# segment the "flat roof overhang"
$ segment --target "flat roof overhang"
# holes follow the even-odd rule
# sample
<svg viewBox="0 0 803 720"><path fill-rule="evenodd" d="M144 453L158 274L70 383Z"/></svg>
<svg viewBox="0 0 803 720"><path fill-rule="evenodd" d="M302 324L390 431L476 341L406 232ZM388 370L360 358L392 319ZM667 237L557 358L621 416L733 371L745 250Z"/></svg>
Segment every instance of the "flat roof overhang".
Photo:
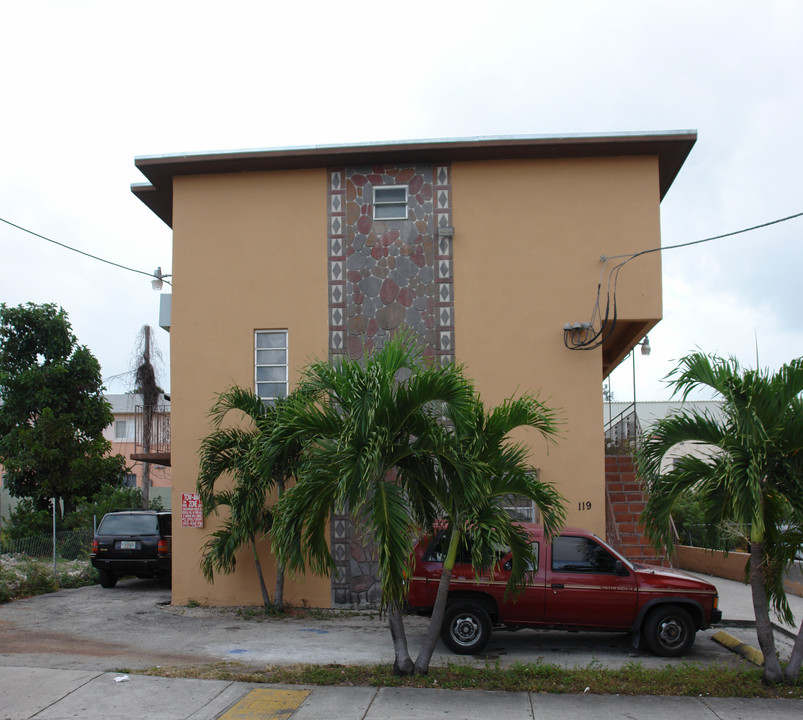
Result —
<svg viewBox="0 0 803 720"><path fill-rule="evenodd" d="M602 379L605 380L610 374L615 369L658 323L659 319L649 320L618 320L610 335L602 345Z"/></svg>
<svg viewBox="0 0 803 720"><path fill-rule="evenodd" d="M389 143L319 146L240 151L137 157L134 163L149 182L131 185L132 192L162 220L172 228L173 181L176 176L232 173L394 163L483 161L488 160L584 158L605 157L649 156L658 157L660 198L665 196L696 141L697 131L684 130L671 132L556 136L522 136L413 141Z"/></svg>

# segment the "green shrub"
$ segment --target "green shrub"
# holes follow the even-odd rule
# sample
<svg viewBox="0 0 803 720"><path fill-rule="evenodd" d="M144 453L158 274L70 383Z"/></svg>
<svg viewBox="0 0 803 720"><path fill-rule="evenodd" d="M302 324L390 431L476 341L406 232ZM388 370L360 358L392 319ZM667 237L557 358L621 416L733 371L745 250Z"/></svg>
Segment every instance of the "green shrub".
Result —
<svg viewBox="0 0 803 720"><path fill-rule="evenodd" d="M0 561L0 604L14 599L53 592L61 588L75 588L98 583L97 573L88 561L58 561L57 566L58 583L54 578L52 563L33 559L19 554L13 555L5 554Z"/></svg>
<svg viewBox="0 0 803 720"><path fill-rule="evenodd" d="M37 509L33 500L27 498L21 500L10 513L9 518L4 524L4 534L10 539L19 539L52 533L52 510Z"/></svg>

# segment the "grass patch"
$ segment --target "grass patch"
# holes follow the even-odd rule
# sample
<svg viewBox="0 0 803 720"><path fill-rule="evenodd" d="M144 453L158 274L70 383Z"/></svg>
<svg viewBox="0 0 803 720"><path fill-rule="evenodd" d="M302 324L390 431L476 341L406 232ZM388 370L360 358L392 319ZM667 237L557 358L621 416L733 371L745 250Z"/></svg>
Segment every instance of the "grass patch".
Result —
<svg viewBox="0 0 803 720"><path fill-rule="evenodd" d="M767 686L762 683L762 671L757 668L736 669L723 666L705 666L687 663L659 668L645 668L639 663L631 663L619 669L609 669L594 661L587 666L568 669L545 663L516 663L504 667L499 664L478 667L457 663L431 668L427 676L397 677L392 675L390 665L315 665L269 666L260 670L233 663L226 663L209 666L152 668L144 673L166 677L210 679L259 683L340 686L405 687L452 689L469 689L563 694L605 694L661 696L764 697L803 699L803 680L799 679L795 686Z"/></svg>

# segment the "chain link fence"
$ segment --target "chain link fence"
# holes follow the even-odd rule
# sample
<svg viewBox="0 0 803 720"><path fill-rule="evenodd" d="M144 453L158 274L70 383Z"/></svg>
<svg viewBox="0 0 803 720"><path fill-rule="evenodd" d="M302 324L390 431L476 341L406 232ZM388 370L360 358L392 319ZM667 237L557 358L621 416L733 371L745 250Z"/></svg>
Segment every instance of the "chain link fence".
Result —
<svg viewBox="0 0 803 720"><path fill-rule="evenodd" d="M78 530L58 532L54 535L43 535L19 539L11 539L0 536L0 604L18 598L52 592L61 588L73 588L96 583L96 574L89 561L93 530Z"/></svg>
<svg viewBox="0 0 803 720"><path fill-rule="evenodd" d="M88 559L91 548L93 533L92 528L83 530L63 531L55 533L55 555L57 559L69 560ZM0 554L17 554L37 559L52 559L54 555L54 535L41 535L19 539L0 539Z"/></svg>

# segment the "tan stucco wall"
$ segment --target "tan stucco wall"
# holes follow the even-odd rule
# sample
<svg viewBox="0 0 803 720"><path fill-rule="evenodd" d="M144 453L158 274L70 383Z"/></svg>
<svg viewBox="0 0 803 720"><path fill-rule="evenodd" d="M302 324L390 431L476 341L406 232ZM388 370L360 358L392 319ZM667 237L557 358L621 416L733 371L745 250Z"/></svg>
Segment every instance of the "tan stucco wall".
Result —
<svg viewBox="0 0 803 720"><path fill-rule="evenodd" d="M610 256L660 245L657 158L615 158L609 159L459 163L452 165L454 244L455 344L457 361L464 363L486 402L495 404L518 391L540 391L542 399L564 411L563 439L547 453L545 444L533 435L533 463L541 469L541 479L556 484L567 499L568 522L605 534L601 350L574 351L564 348L562 328L566 322L589 320L602 267L600 255ZM658 319L661 315L660 257L657 253L635 260L620 275L617 297L621 319Z"/></svg>
<svg viewBox="0 0 803 720"><path fill-rule="evenodd" d="M568 499L568 522L605 534L601 351L570 351L563 346L563 323L590 319L603 255L613 255L659 245L659 198L656 158L613 159L458 163L452 165L456 353L489 405L524 390L540 390L543 399L564 411L563 439L548 451L537 436L521 436L534 444L533 460L544 480L554 482ZM326 174L323 169L176 178L174 189L174 246L171 348L174 563L173 603L183 604L191 599L216 605L260 603L251 556L243 553L236 576L219 576L211 587L197 568L201 548L214 522L202 530L180 528L180 493L195 491L199 441L209 430L207 414L217 392L234 383L253 387L253 330L289 329L291 387L308 358L326 356L328 335L326 231ZM620 318L655 320L661 315L660 260L657 253L634 261L620 276L618 292ZM328 579L311 578L286 586L289 601L327 607L331 599ZM273 576L273 560L267 550L261 557L268 578Z"/></svg>
<svg viewBox="0 0 803 720"><path fill-rule="evenodd" d="M242 553L236 576L220 575L210 587L197 568L202 546L209 531L216 525L209 519L204 529L181 529L181 493L196 491L199 440L210 431L207 416L216 394L232 384L254 387L254 329L288 329L290 385L297 381L299 369L312 357L326 357L327 319L325 176L324 170L176 178L174 186L174 239L171 347L172 441L174 531L173 604L185 604L189 599L221 605L261 604L252 556ZM288 581L284 596L292 603L327 607L330 603L329 580L311 577L300 583ZM265 550L261 558L271 593L274 568L272 556Z"/></svg>

